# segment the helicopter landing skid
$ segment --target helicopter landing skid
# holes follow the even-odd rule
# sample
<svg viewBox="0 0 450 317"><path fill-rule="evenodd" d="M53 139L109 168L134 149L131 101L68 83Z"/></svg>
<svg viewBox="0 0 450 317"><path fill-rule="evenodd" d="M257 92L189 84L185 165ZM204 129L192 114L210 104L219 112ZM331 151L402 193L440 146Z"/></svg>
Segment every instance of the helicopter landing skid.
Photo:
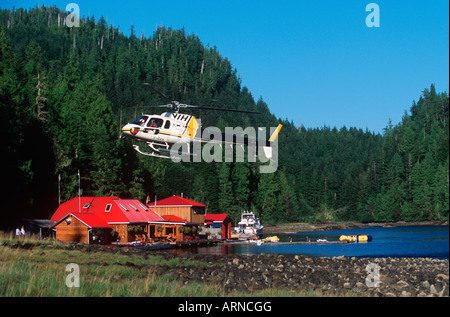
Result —
<svg viewBox="0 0 450 317"><path fill-rule="evenodd" d="M154 150L153 152L147 152L141 151L138 145L133 145L133 148L139 153L143 155L160 158L172 159L174 161L181 161L181 157L196 156L193 154L184 152L180 153L166 149L159 149L157 150L153 147L149 145L150 148ZM160 153L162 152L167 153L167 155Z"/></svg>
<svg viewBox="0 0 450 317"><path fill-rule="evenodd" d="M153 152L145 152L141 151L139 146L137 145L133 145L133 148L139 153L143 155L155 157L160 158L165 158L169 159L172 157L165 155Z"/></svg>

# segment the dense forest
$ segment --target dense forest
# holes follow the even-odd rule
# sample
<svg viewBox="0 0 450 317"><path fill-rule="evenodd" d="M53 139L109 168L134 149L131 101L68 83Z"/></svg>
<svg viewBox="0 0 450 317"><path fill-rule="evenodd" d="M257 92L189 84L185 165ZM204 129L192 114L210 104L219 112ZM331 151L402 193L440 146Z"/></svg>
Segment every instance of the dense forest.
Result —
<svg viewBox="0 0 450 317"><path fill-rule="evenodd" d="M248 88L242 86L238 73L227 58L221 56L217 47L205 46L196 35L165 27L158 28L151 37L136 34L132 25L130 35L126 36L103 19L83 18L79 27L69 27L64 24L66 13L56 7L44 7L33 9L0 10L0 110L4 187L2 209L4 222L24 217L48 218L58 206L58 196L62 202L75 197L78 191L77 172L80 170L83 195L116 195L144 200L148 196L160 199L176 194L207 204L209 213L228 212L236 221L243 210L253 210L267 223L306 221L312 222L345 220L366 221L381 221L449 219L449 94L436 92L433 85L423 91L421 96L404 115L402 121L395 126L388 120L382 135L356 128L333 128L325 126L312 129L299 128L287 120L275 118L262 98L255 100ZM130 140L120 138L120 126L149 109L120 109L126 106L157 105L163 103L159 96L142 85L149 82L174 99L184 103L256 111L260 114L237 115L224 112L189 112L201 117L203 126L232 127L270 127L283 124L279 139L279 169L273 174L259 174L258 163L180 163L138 155L133 149Z"/></svg>

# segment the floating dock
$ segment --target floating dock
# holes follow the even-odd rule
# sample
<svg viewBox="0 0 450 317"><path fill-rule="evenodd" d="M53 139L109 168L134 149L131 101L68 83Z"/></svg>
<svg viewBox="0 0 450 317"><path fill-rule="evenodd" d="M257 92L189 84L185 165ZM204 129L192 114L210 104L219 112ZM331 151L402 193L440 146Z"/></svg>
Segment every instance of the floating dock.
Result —
<svg viewBox="0 0 450 317"><path fill-rule="evenodd" d="M218 242L217 240L190 240L186 241L178 241L171 243L174 248L181 248L200 247L215 246L219 243Z"/></svg>
<svg viewBox="0 0 450 317"><path fill-rule="evenodd" d="M330 241L322 242L312 241L310 242L262 242L261 245L309 245L330 244L346 244L351 242L343 241ZM227 241L223 241L219 242L219 244L230 245L257 245L257 243L255 242L245 241L241 240L231 241L233 240L229 240Z"/></svg>

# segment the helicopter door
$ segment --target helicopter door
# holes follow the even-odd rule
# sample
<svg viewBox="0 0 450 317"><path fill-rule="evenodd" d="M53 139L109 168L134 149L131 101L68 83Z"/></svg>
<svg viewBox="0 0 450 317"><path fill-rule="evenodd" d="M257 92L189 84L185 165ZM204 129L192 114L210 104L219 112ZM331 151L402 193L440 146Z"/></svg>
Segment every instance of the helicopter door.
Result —
<svg viewBox="0 0 450 317"><path fill-rule="evenodd" d="M147 123L147 127L149 131L149 132L153 132L154 134L158 134L161 127L163 123L163 119L159 118L150 118L150 119Z"/></svg>

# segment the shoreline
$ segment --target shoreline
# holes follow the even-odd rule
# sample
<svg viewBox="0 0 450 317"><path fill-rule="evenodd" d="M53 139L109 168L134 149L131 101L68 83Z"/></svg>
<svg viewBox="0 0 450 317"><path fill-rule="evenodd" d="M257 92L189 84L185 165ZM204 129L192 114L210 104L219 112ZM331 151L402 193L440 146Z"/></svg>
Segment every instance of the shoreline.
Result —
<svg viewBox="0 0 450 317"><path fill-rule="evenodd" d="M319 223L315 224L309 223L295 223L279 225L275 225L265 226L263 230L263 234L274 234L289 233L291 234L299 232L320 231L334 230L355 229L374 227L395 227L418 226L447 226L449 225L448 221L442 221L432 220L430 221L425 221L407 222L403 221L395 222L372 222L368 223L356 222L346 222L324 223Z"/></svg>
<svg viewBox="0 0 450 317"><path fill-rule="evenodd" d="M255 291L268 288L289 290L294 293L312 290L325 296L409 297L449 297L448 260L424 258L360 258L340 256L336 257L311 257L304 255L287 256L272 254L213 256L188 254L180 257L210 263L206 266L199 266L194 270L182 268L170 268L158 265L154 268L156 274L169 274L183 284L196 281L222 285L227 293L235 290L251 294ZM372 276L376 279L378 285L370 285ZM374 267L377 271L374 275Z"/></svg>
<svg viewBox="0 0 450 317"><path fill-rule="evenodd" d="M4 240L2 247L26 254L41 257L41 261L51 261L58 252L64 251L67 257L73 252L81 252L86 257L79 260L80 265L98 266L112 271L122 268L130 270L136 275L143 274L160 277L165 276L166 280L181 286L194 284L219 286L224 295L243 294L247 296L256 296L267 289L275 294L290 294L294 296L310 292L315 296L421 297L449 297L449 259L413 258L363 258L339 256L335 257L312 257L304 255L287 256L274 254L242 255L211 255L187 253L180 254L157 251L146 251L131 247L111 247L72 243L38 242L13 240ZM106 282L109 287L115 287L120 283L128 281L115 276L112 281L108 278ZM106 259L126 257L126 261L119 262Z"/></svg>

